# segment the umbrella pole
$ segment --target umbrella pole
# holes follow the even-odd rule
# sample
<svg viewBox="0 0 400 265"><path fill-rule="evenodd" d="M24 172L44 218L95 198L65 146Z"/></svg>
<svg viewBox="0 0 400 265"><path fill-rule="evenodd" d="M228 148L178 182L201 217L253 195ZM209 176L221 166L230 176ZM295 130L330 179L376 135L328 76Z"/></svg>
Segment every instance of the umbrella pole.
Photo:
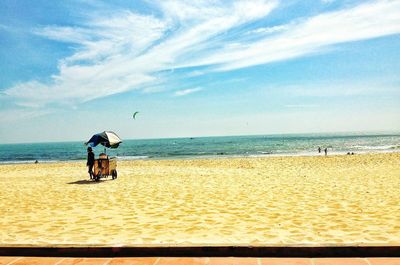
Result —
<svg viewBox="0 0 400 265"><path fill-rule="evenodd" d="M106 146L105 148L106 142L101 143L103 144L104 148L104 152L106 155Z"/></svg>

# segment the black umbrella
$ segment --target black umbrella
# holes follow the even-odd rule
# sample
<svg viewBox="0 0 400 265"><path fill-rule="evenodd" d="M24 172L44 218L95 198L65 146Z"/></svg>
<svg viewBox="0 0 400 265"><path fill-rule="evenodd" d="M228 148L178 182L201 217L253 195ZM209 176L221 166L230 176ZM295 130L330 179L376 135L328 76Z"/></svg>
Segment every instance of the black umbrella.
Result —
<svg viewBox="0 0 400 265"><path fill-rule="evenodd" d="M87 145L91 147L94 147L98 145L99 143L104 146L110 148L117 148L122 141L119 137L118 135L111 131L104 131L104 132L93 135L88 142L84 143Z"/></svg>

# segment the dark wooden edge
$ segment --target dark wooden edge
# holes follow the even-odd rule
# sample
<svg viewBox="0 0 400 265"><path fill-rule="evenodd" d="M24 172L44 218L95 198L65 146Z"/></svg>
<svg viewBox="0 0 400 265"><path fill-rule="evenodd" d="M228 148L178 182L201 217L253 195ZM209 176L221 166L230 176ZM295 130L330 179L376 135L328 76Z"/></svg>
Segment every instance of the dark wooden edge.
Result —
<svg viewBox="0 0 400 265"><path fill-rule="evenodd" d="M255 247L247 246L195 246L193 247L0 247L0 256L27 256L50 257L400 257L400 246L348 246L326 247L287 247L281 246L277 247L259 246Z"/></svg>

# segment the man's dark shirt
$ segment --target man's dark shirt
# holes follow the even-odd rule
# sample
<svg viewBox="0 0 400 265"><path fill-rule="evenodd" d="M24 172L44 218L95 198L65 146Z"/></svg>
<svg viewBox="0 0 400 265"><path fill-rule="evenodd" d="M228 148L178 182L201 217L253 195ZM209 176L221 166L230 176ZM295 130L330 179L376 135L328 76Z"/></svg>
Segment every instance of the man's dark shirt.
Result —
<svg viewBox="0 0 400 265"><path fill-rule="evenodd" d="M87 165L90 166L94 165L94 163L95 157L93 152L89 152L88 154L87 161Z"/></svg>

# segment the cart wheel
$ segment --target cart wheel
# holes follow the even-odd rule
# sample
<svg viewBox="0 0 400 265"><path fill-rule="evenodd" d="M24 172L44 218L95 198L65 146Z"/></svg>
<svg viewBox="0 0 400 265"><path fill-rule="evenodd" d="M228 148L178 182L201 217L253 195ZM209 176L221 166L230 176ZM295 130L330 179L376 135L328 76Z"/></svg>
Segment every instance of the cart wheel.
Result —
<svg viewBox="0 0 400 265"><path fill-rule="evenodd" d="M114 170L112 172L112 179L116 179L117 177L117 172L118 171Z"/></svg>
<svg viewBox="0 0 400 265"><path fill-rule="evenodd" d="M101 175L101 173L99 173L95 176L95 180L96 182L100 181Z"/></svg>

